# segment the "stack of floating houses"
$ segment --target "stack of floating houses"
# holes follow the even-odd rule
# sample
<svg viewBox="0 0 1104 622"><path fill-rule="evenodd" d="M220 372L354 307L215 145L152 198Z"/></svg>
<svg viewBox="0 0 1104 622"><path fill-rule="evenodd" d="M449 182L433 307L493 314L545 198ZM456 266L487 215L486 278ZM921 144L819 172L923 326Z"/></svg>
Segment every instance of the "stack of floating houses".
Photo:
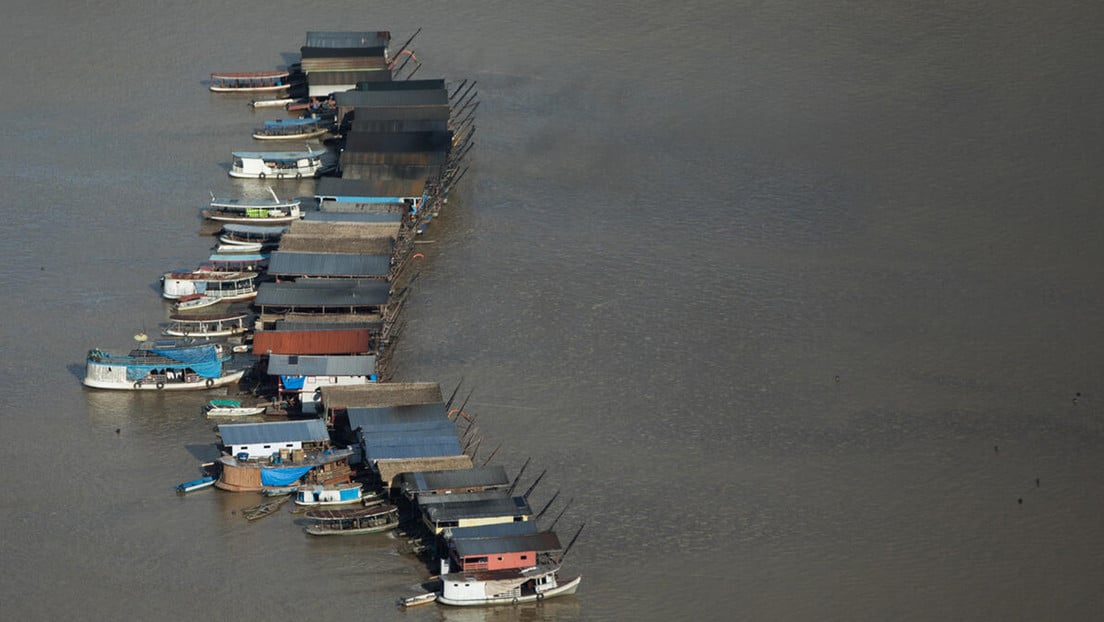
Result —
<svg viewBox="0 0 1104 622"><path fill-rule="evenodd" d="M518 488L528 462L512 477L490 457L475 461L482 440L472 418L457 401L458 385L447 399L436 382L392 382L391 357L401 327L400 314L411 280L406 266L419 258L417 242L464 173L462 160L473 145L476 93L467 80L450 86L440 79L410 79L421 65L409 47L413 36L392 54L390 32L308 32L299 63L283 71L211 74L211 91L252 94L254 109L287 110L294 117L265 121L252 136L277 150L234 151L230 176L258 179L250 197L211 198L205 223L218 238L212 254L195 267L163 273L162 292L173 308L159 338L137 335L138 345L123 355L91 350L84 382L90 388L129 390L221 390L205 409L206 416L218 419L220 459L205 466L205 476L176 487L182 494L211 486L230 492L259 493L266 499L242 513L251 520L274 514L288 501L307 510L295 519L313 536L393 533L410 541L409 551L425 555L434 589L399 600L405 607L434 601L451 606L517 604L574 593L581 578L560 575L561 562L578 534L564 547L554 529L570 502L544 527L541 523L560 495L554 494L538 512L529 503L543 472L523 491ZM306 177L317 178L313 197L280 198L280 184Z"/></svg>

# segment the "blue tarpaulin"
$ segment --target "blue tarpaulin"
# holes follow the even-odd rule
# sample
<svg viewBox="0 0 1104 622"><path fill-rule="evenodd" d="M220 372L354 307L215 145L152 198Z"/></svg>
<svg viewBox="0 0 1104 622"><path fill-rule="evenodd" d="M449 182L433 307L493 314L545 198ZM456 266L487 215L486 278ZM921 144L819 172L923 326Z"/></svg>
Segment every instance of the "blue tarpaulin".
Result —
<svg viewBox="0 0 1104 622"><path fill-rule="evenodd" d="M261 470L261 483L265 486L288 486L294 483L313 468L311 466L303 467L274 468Z"/></svg>

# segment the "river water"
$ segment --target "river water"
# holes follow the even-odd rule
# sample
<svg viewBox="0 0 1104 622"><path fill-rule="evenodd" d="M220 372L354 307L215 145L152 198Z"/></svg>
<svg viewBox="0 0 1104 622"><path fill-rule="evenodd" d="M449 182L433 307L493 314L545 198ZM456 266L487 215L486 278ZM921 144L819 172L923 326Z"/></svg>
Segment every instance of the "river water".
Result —
<svg viewBox="0 0 1104 622"><path fill-rule="evenodd" d="M7 474L0 499L0 603L6 619L112 619L716 620L1089 620L1104 612L1104 287L1101 40L1104 10L1091 3L975 2L777 2L319 3L46 2L6 11L0 193L6 206L1 247L0 465ZM575 501L556 527L564 539L587 524L565 565L585 577L578 595L531 608L455 611L434 605L400 613L394 599L413 593L426 571L387 537L311 540L285 515L247 524L236 512L257 498L211 490L181 498L171 490L215 454L212 425L198 414L206 395L138 395L83 390L79 382L88 348L121 349L167 316L156 289L159 273L202 261L212 241L196 234L208 195L256 190L225 175L231 150L252 148L249 130L271 114L250 111L244 98L209 94L203 82L212 70L264 70L294 60L307 30L392 30L398 44L417 28L418 77L478 80L478 132L467 175L430 232L396 359L399 378L469 386L487 453L514 473L530 457L529 475L549 471L531 499L540 508L556 490ZM286 182L281 194L311 194L311 182Z"/></svg>

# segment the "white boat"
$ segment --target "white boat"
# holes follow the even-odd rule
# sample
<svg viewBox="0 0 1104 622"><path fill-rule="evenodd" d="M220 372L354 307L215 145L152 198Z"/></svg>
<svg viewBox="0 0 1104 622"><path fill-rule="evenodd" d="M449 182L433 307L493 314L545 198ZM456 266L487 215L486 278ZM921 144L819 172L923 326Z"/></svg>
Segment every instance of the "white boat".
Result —
<svg viewBox="0 0 1104 622"><path fill-rule="evenodd" d="M287 140L296 139L300 140L319 137L327 133L333 125L333 119L307 118L299 118L297 119L284 119L265 121L263 126L253 131L252 138L259 140Z"/></svg>
<svg viewBox="0 0 1104 622"><path fill-rule="evenodd" d="M254 108L259 108L278 107L285 108L289 105L300 101L299 99L287 97L285 98L261 99L251 101L249 105Z"/></svg>
<svg viewBox="0 0 1104 622"><path fill-rule="evenodd" d="M253 299L257 293L256 285L257 273L248 271L217 271L204 266L194 270L168 272L161 277L163 298L176 300L198 294L228 302Z"/></svg>
<svg viewBox="0 0 1104 622"><path fill-rule="evenodd" d="M490 570L452 573L442 576L442 590L435 600L442 604L454 606L478 606L511 605L541 601L546 599L575 593L581 581L581 576L564 579L558 578L559 566L548 564L519 569Z"/></svg>
<svg viewBox="0 0 1104 622"><path fill-rule="evenodd" d="M326 153L325 149L314 150L309 148L305 151L289 151L255 152L241 151L232 153L233 160L229 175L236 178L276 179L314 177L322 168L321 157Z"/></svg>
<svg viewBox="0 0 1104 622"><path fill-rule="evenodd" d="M415 596L399 599L399 605L406 607L411 607L424 604L427 604L435 601L438 595L436 592L427 592Z"/></svg>
<svg viewBox="0 0 1104 622"><path fill-rule="evenodd" d="M201 212L205 218L219 222L235 224L277 225L292 223L302 218L299 199L281 200L271 188L269 189L272 199L220 198L212 195L209 208ZM261 250L259 245L256 252Z"/></svg>
<svg viewBox="0 0 1104 622"><path fill-rule="evenodd" d="M217 337L225 337L242 334L249 331L250 327L247 323L249 315L244 313L201 314L172 315L169 322L162 331L167 336L206 338Z"/></svg>
<svg viewBox="0 0 1104 622"><path fill-rule="evenodd" d="M188 312L212 306L221 302L218 298L201 294L192 294L178 298L174 306L174 310L178 312Z"/></svg>
<svg viewBox="0 0 1104 622"><path fill-rule="evenodd" d="M249 72L217 72L210 75L210 90L214 92L275 92L289 88L290 73L284 69L275 71Z"/></svg>
<svg viewBox="0 0 1104 622"><path fill-rule="evenodd" d="M302 506L315 507L357 504L362 502L362 485L357 483L349 484L334 484L302 486L297 489L295 496L295 503Z"/></svg>
<svg viewBox="0 0 1104 622"><path fill-rule="evenodd" d="M246 406L239 401L226 399L210 400L205 408L206 417L210 418L215 417L240 417L264 414L266 407L265 405Z"/></svg>
<svg viewBox="0 0 1104 622"><path fill-rule="evenodd" d="M91 350L86 359L86 374L82 384L90 388L124 390L203 390L225 386L239 381L244 374L244 370L231 371L224 368L224 363L230 357L216 344L181 344L167 339L153 342L145 342L127 354L112 354L99 349Z"/></svg>
<svg viewBox="0 0 1104 622"><path fill-rule="evenodd" d="M220 254L247 253L260 253L263 248L262 243L250 243L233 242L229 243L220 243L215 248L215 253Z"/></svg>

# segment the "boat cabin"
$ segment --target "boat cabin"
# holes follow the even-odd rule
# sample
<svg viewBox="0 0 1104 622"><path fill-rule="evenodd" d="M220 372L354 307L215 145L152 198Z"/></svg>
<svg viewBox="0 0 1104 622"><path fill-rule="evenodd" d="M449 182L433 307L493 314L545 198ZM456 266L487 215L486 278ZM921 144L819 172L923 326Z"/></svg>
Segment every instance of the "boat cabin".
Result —
<svg viewBox="0 0 1104 622"><path fill-rule="evenodd" d="M529 521L532 517L532 511L525 497L517 496L453 503L436 504L426 507L423 513L423 520L426 526L432 533L437 534L449 527L467 527L503 523Z"/></svg>
<svg viewBox="0 0 1104 622"><path fill-rule="evenodd" d="M321 159L327 150L317 150L274 152L249 152L241 151L232 153L232 165L229 173L230 177L264 179L269 177L279 179L290 178L315 177L322 167Z"/></svg>
<svg viewBox="0 0 1104 622"><path fill-rule="evenodd" d="M249 315L244 313L235 313L233 314L200 314L172 315L163 332L167 335L183 337L223 337L242 334L248 331L250 327L247 322Z"/></svg>
<svg viewBox="0 0 1104 622"><path fill-rule="evenodd" d="M162 275L162 294L164 298L175 300L188 296L199 294L225 301L247 300L256 296L257 292L256 280L259 275L255 272L217 271L212 266L207 269L198 269L190 271L173 271Z"/></svg>
<svg viewBox="0 0 1104 622"><path fill-rule="evenodd" d="M394 484L404 496L411 501L439 496L448 496L456 494L505 490L512 484L502 465L492 465L463 470L424 471L401 474Z"/></svg>

